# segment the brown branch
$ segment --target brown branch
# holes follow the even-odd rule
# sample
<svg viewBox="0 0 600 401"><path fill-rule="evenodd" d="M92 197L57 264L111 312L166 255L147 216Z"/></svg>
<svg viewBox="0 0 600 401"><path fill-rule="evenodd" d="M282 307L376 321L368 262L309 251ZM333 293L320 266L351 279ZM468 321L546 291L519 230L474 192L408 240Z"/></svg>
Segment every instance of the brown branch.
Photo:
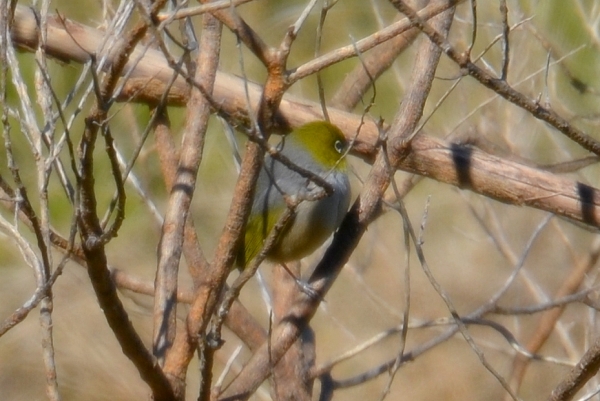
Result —
<svg viewBox="0 0 600 401"><path fill-rule="evenodd" d="M588 224L596 225L600 220L600 203L598 190L583 183L568 179L503 158L487 154L476 148L469 148L468 152L475 163L469 166L469 172L476 178L468 188L477 193L508 203L538 208ZM454 157L460 158L455 150L462 146L420 134L413 142L411 156L395 167L453 185L461 184L457 178ZM136 77L128 88L137 91L144 89L138 95L137 100L150 100L154 103L161 99L166 84L174 74L159 51L148 49L131 76ZM216 102L221 105L223 111L241 123L249 122L244 79L217 71L213 95ZM293 128L310 121L323 118L320 105L287 94L281 101L278 120ZM89 56L87 52L83 52L66 33L62 27L52 23L49 18L47 50L49 54L79 62L85 62ZM373 122L367 121L353 145L352 153L371 164L375 156L378 130ZM12 37L21 47L35 40L35 21L30 11L19 6L16 11ZM340 127L350 139L354 137L360 124L360 116L334 109L329 109L333 123ZM74 26L77 41L91 51L99 44L103 34L96 30L67 21L68 26ZM183 79L177 79L168 99L169 104L182 105L188 101L187 85ZM247 82L251 107L255 110L260 100L261 86ZM137 49L134 53L138 57Z"/></svg>
<svg viewBox="0 0 600 401"><path fill-rule="evenodd" d="M226 317L225 323L231 331L247 345L250 350L255 350L266 341L266 332L258 322L254 319L246 308L239 301L235 301ZM113 280L118 288L132 291L138 294L142 294L150 296L154 296L154 283L150 281L144 280L139 277L116 268L111 268L111 273ZM180 303L191 304L194 299L194 294L192 291L179 289L177 295L177 301ZM77 263L84 263L82 260Z"/></svg>
<svg viewBox="0 0 600 401"><path fill-rule="evenodd" d="M399 0L390 1L429 37L431 41L437 44L451 60L455 62L460 68L485 86L514 104L528 111L535 117L549 124L585 149L600 156L600 142L575 127L549 107L544 107L536 100L527 97L510 86L506 80L495 77L472 62L468 53L459 51L455 48L443 37L433 30L429 24L418 16L416 12Z"/></svg>
<svg viewBox="0 0 600 401"><path fill-rule="evenodd" d="M154 127L155 141L161 168L166 188L173 188L176 177L179 157L179 152L175 144L173 132L171 130L170 121L165 109L161 108L154 110L158 114ZM209 270L209 265L202 251L197 235L193 217L191 211L186 221L184 236L183 253L186 259L191 276L195 281L194 286L201 284L196 280Z"/></svg>
<svg viewBox="0 0 600 401"><path fill-rule="evenodd" d="M350 58L357 56L357 51L363 53L387 41L392 39L413 27L413 23L407 19L402 19L379 31L367 37L360 40L354 45L345 46L323 55L308 62L296 68L288 77L289 81L293 83L329 66ZM461 3L465 0L456 0L454 1L439 1L426 7L417 13L423 20L428 20L447 10L455 4Z"/></svg>
<svg viewBox="0 0 600 401"><path fill-rule="evenodd" d="M322 300L335 281L369 224L379 213L384 192L387 188L394 173L394 167L405 155L402 148L400 152L393 148L382 148L377 154L375 161L361 193L334 236L332 243L310 277L309 284L316 295L311 297L301 292L296 302L291 306L279 325L274 328L271 341L256 351L232 384L227 388L222 396L224 400L244 399L254 392L270 373L269 367L278 362L299 337L312 318ZM400 142L404 144L410 143L404 139L411 135L422 115L423 109L441 52L431 43L424 41L420 47L411 78L411 85L389 131L389 143ZM454 12L442 13L438 18L441 30L445 32L449 27Z"/></svg>
<svg viewBox="0 0 600 401"><path fill-rule="evenodd" d="M272 62L273 55L273 51L260 37L237 13L235 10L229 9L212 12L213 14L218 20L235 34L239 40L247 46L266 67Z"/></svg>
<svg viewBox="0 0 600 401"><path fill-rule="evenodd" d="M266 332L239 301L235 301L226 317L225 323L234 334L239 338L253 351L266 341ZM154 296L154 283L116 268L109 267L111 277L117 288L131 291L142 295ZM10 316L0 323L0 336L25 319L29 311L36 307L45 295L45 288L38 288L27 303L17 310ZM60 251L70 260L85 268L86 266L85 256L81 248L77 247L73 248L69 241L52 231L50 235L50 240L54 248ZM14 199L14 194L11 188L5 185L0 185L0 199L5 209L14 210L14 202L9 199ZM194 298L192 291L179 289L177 295L177 302L191 304ZM32 229L32 225L29 214L23 210L24 202L19 202L20 210L18 214L19 220ZM57 269L46 285L51 286L58 277L62 269ZM184 253L187 259L187 238L184 244ZM195 260L195 258L189 258L188 263ZM5 184L1 177L0 184Z"/></svg>
<svg viewBox="0 0 600 401"><path fill-rule="evenodd" d="M410 146L396 141L391 150L407 156L394 162L394 167L413 172L464 188L507 203L534 207L598 226L600 222L597 207L600 203L597 190L584 184L543 171L488 154L476 148L460 143L449 143L423 135L414 138ZM222 111L235 116L243 122L248 120L248 108L244 100L242 80L218 72L215 85L215 97L222 106ZM289 125L298 125L312 119L320 118L321 112L319 106L285 96L279 106L279 112ZM362 130L360 137L354 148L355 154L370 162L375 159L378 130L370 121ZM140 76L126 88L144 89L137 99L157 99L151 89L164 87L157 75L150 81ZM333 109L332 121L342 127L349 138L353 137L359 124L356 116ZM176 96L169 98L181 104L189 99L184 85L173 91ZM260 88L250 84L250 92L254 107L259 103ZM155 66L144 66L150 74ZM164 71L171 77L172 71L167 67ZM358 225L348 225L356 231ZM159 67L163 63L157 57ZM225 263L229 262L225 254ZM236 214L235 219L241 218Z"/></svg>
<svg viewBox="0 0 600 401"><path fill-rule="evenodd" d="M210 266L204 256L198 239L193 217L190 210L190 214L186 220L183 248L183 254L187 262L188 268L194 281L194 289L206 284L206 278L210 276ZM240 302L236 300L226 317L225 324L252 350L258 348L266 339L265 331ZM170 132L168 119L166 115L157 119L155 134L160 163L167 188L172 188L177 168L178 152L175 146L172 132ZM114 273L115 281L119 287L125 288L148 295L154 296L154 287L153 283L140 282L133 277L122 272ZM189 304L193 302L193 292L178 290L177 301Z"/></svg>
<svg viewBox="0 0 600 401"><path fill-rule="evenodd" d="M214 259L210 271L210 275L203 280L203 284L196 291L188 316L188 332L178 332L172 350L167 356L165 370L183 382L185 378L185 372L194 351L193 344L199 340L189 340L188 333L195 333L199 335L205 332L227 277L236 257L235 251L241 239L245 221L250 210L253 194L254 183L258 174L261 158L260 149L249 142L241 168L240 174L234 190L234 194L227 219L216 250Z"/></svg>
<svg viewBox="0 0 600 401"><path fill-rule="evenodd" d="M351 111L358 103L366 91L372 86L372 82L376 80L382 74L390 68L394 60L405 50L412 44L420 32L417 28L410 28L364 54L361 60L362 62L353 69L346 77L339 87L329 103L330 107L336 108L347 111Z"/></svg>
<svg viewBox="0 0 600 401"><path fill-rule="evenodd" d="M94 149L98 132L106 122L110 99L131 53L142 38L147 28L144 24L138 24L114 49L112 62L101 83L94 78L96 93L96 99L85 122L85 128L79 148L79 167L77 179L79 198L77 223L81 238L83 254L87 263L87 270L99 304L109 325L118 341L125 355L133 362L141 376L151 389L155 400L172 400L173 392L167 379L142 341L131 323L119 298L108 268L102 229L96 210L97 203L95 191L94 166ZM162 4L158 0L153 5L155 12ZM60 23L66 26L66 22L61 20Z"/></svg>
<svg viewBox="0 0 600 401"><path fill-rule="evenodd" d="M250 2L255 0L221 0L219 1L214 1L211 3L199 5L200 6L182 8L172 13L161 13L157 15L157 20L161 21L181 19L200 15L206 13L233 7Z"/></svg>
<svg viewBox="0 0 600 401"><path fill-rule="evenodd" d="M553 297L553 299L560 299L573 294L580 286L590 270L595 266L600 256L600 242L595 242L589 254L580 260ZM559 307L550 310L546 312L541 316L534 334L530 338L525 348L530 354L536 354L549 338L568 304L564 304ZM517 392L519 388L531 359L520 353L513 360L510 382L511 388Z"/></svg>
<svg viewBox="0 0 600 401"><path fill-rule="evenodd" d="M192 223L190 218L183 218L184 233L176 233L174 229L168 231L166 227L172 227L178 223L165 220L162 230L162 239L159 246L158 260L155 280L156 288L154 295L153 328L153 353L157 358L159 363L163 366L165 356L175 338L176 330L176 307L174 297L178 290L179 256L178 252L184 247L176 242L184 242L185 233ZM187 196L191 196L192 191L184 191L175 187L175 183L182 177L178 174L179 152L176 151L168 118L164 109L160 107L155 111L161 114L156 118L155 137L161 168L165 182L165 186L171 195L171 201L174 202L176 192L188 192ZM179 200L181 200L183 194L179 195ZM199 159L193 162L199 164ZM201 157L196 154L196 159ZM197 247L199 252L201 247Z"/></svg>
<svg viewBox="0 0 600 401"><path fill-rule="evenodd" d="M416 138L413 142L411 154L396 167L433 178L439 181L462 187L494 199L510 204L528 206L554 213L597 227L600 221L600 191L585 184L541 170L505 160L465 145L448 143L424 136Z"/></svg>
<svg viewBox="0 0 600 401"><path fill-rule="evenodd" d="M309 374L314 369L315 357L315 335L312 328L306 326L300 337L295 341L282 358L273 368L271 380L272 398L276 400L311 400L314 377ZM272 281L273 326L280 324L287 316L287 312L292 306L300 290L297 281L282 266L275 266ZM295 277L300 277L300 263L288 263L288 267Z"/></svg>
<svg viewBox="0 0 600 401"><path fill-rule="evenodd" d="M580 389L591 379L597 374L600 369L600 338L597 338L593 345L589 348L581 359L563 380L552 392L549 398L549 401L566 401L571 400Z"/></svg>
<svg viewBox="0 0 600 401"><path fill-rule="evenodd" d="M178 377L182 382L185 378L185 370L190 360L199 336L203 336L217 302L220 292L224 287L226 278L235 260L235 252L241 240L245 222L249 213L252 199L254 186L263 155L261 148L249 141L239 176L223 233L220 238L215 255L210 274L199 288L188 315L188 334L195 337L186 339L184 335L178 336L174 345L174 350L167 361L167 370ZM275 57L271 51L255 32L232 10L224 10L213 13L217 18L234 32L259 58L269 69L269 81L273 81L275 85L265 85L274 89L274 96L267 95L268 89L263 92L261 104L267 106L262 108L263 118L259 118L265 130L265 136L269 133L270 116L277 107L283 93L277 94L276 90L280 87L279 83L282 79L283 70L277 67L281 58ZM243 101L244 114L247 113L247 105Z"/></svg>
<svg viewBox="0 0 600 401"><path fill-rule="evenodd" d="M212 16L205 14L203 18L203 30L194 79L202 85L204 92L193 87L186 115L186 122L177 172L168 203L160 244L156 283L158 287L155 302L155 349L161 349L159 355L166 356L165 371L172 378L175 393L178 398L183 398L185 393L185 375L192 352L196 348L200 331L188 322L188 333L180 333L179 339L189 344L188 352L173 357L169 354L179 352L178 348L171 349L171 345L175 341L177 276L183 242L187 216L196 184L196 179L202 156L206 131L210 114L210 104L202 92L211 93L219 58L221 26ZM169 364L169 361L176 360L184 364Z"/></svg>

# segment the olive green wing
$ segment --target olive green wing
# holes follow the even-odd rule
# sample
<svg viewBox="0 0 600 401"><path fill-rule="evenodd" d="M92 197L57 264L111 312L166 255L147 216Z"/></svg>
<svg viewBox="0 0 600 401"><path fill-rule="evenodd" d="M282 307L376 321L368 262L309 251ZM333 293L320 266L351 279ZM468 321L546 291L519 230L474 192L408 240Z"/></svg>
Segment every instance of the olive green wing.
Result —
<svg viewBox="0 0 600 401"><path fill-rule="evenodd" d="M273 228L277 223L283 211L280 207L275 210L269 210L267 207L257 210L253 206L253 212L248 220L245 234L243 244L238 255L238 264L242 269L246 267L251 260L256 257L263 247L266 239Z"/></svg>

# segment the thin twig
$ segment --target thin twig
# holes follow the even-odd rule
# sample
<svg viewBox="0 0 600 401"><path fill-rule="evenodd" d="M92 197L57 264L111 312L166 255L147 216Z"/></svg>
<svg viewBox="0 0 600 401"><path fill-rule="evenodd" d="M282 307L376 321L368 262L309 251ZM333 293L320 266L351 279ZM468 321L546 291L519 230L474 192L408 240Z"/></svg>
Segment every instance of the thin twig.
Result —
<svg viewBox="0 0 600 401"><path fill-rule="evenodd" d="M466 53L460 51L453 46L414 11L399 0L391 0L399 9L435 43L443 50L446 55L471 76L487 87L503 97L510 102L528 111L535 117L549 124L585 149L600 156L600 143L586 133L575 127L549 107L545 107L535 100L527 97L517 91L504 80L494 77L471 61Z"/></svg>
<svg viewBox="0 0 600 401"><path fill-rule="evenodd" d="M297 339L314 314L319 303L334 282L368 225L380 209L382 196L389 183L391 176L388 166L383 155L379 155L375 162L361 194L346 216L340 227L334 236L332 243L309 279L309 283L318 296L312 298L302 293L282 321L273 331L273 338L278 340L272 344L265 345L257 350L236 379L222 396L225 398L254 392L266 377L271 363L277 362ZM390 140L411 133L421 115L412 111L417 110L422 111L433 76L432 72L437 65L441 53L432 46L423 50L429 57L422 57L428 60L427 68L423 69L422 65L417 62L413 71L414 79L406 100L400 107L395 119L396 124L389 130L393 136ZM452 19L452 13L447 13L444 17L444 24L447 29ZM393 166L397 161L397 155L392 154L390 161Z"/></svg>

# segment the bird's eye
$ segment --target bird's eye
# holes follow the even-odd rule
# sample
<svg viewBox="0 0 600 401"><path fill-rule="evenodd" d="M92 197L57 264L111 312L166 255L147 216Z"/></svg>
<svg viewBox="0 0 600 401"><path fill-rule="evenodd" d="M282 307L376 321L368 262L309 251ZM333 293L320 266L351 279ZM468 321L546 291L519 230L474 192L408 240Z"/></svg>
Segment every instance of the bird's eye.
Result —
<svg viewBox="0 0 600 401"><path fill-rule="evenodd" d="M334 144L334 147L337 152L341 154L342 153L343 153L345 149L345 145L343 141L339 140L336 140Z"/></svg>

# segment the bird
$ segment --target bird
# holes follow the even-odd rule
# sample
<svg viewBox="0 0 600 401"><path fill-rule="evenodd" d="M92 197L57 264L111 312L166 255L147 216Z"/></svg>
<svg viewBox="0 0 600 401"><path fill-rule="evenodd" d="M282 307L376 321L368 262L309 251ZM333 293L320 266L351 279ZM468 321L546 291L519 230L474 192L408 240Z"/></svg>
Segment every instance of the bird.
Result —
<svg viewBox="0 0 600 401"><path fill-rule="evenodd" d="M237 255L237 265L242 271L258 255L270 233L289 206L287 199L297 203L289 219L278 234L276 240L265 256L267 260L280 264L301 259L310 254L323 244L340 225L349 207L351 194L346 156L349 145L340 129L331 123L324 121L313 121L296 128L286 135L276 147L278 153L288 160L291 164L309 172L300 172L271 155L266 156L255 186L254 199L243 237L243 243ZM310 174L319 177L329 185L329 192L310 178Z"/></svg>

